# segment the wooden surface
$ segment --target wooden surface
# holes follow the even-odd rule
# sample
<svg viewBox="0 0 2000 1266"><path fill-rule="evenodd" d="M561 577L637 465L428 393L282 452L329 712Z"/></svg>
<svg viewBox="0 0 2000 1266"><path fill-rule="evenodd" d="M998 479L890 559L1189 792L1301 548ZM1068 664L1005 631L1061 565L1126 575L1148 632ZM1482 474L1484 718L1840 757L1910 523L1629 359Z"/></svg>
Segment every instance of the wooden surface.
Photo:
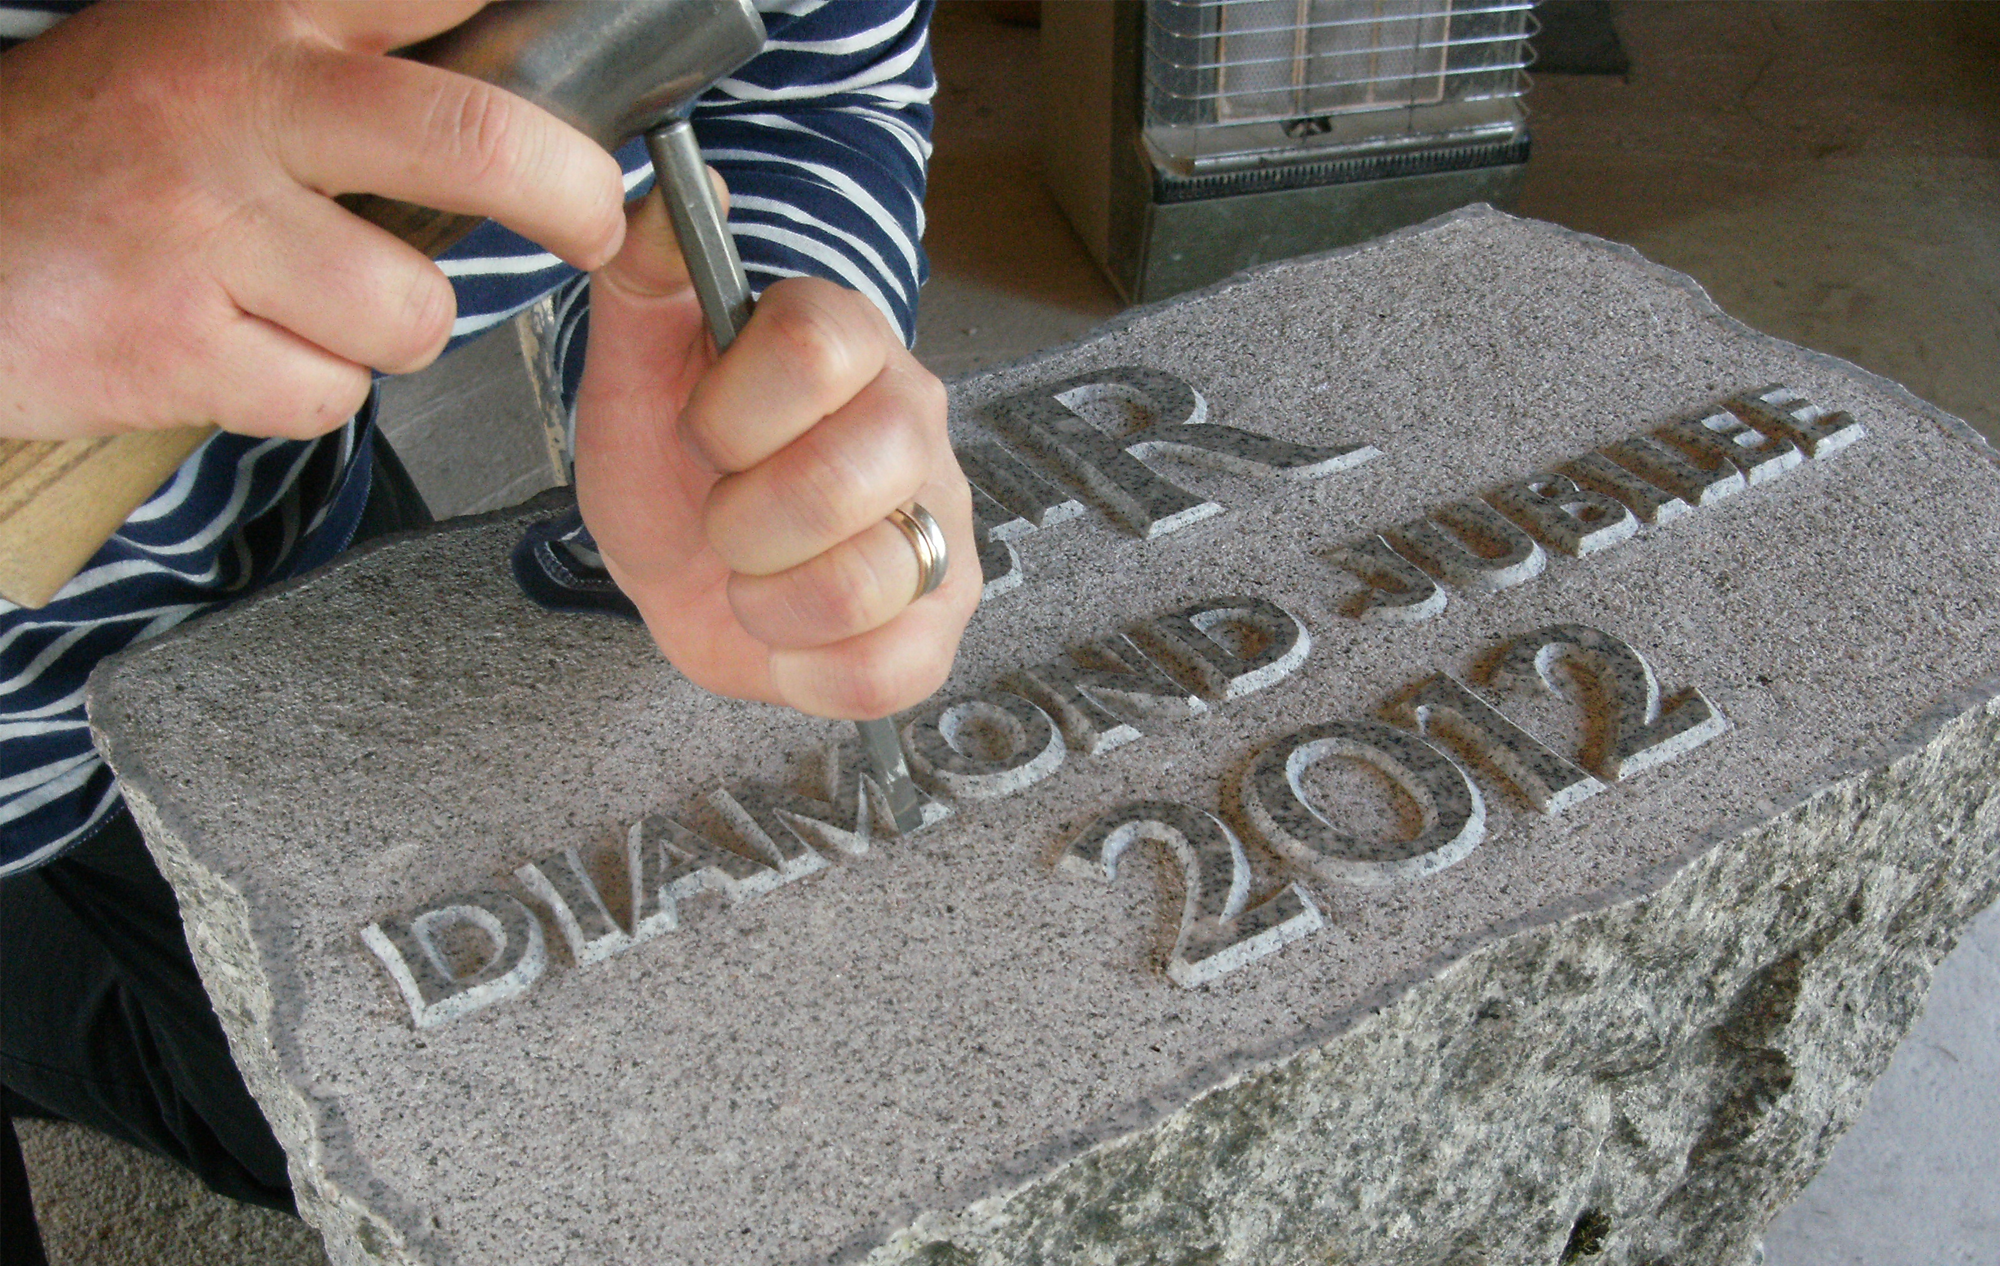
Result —
<svg viewBox="0 0 2000 1266"><path fill-rule="evenodd" d="M143 503L214 430L193 427L67 442L0 440L0 596L23 607L41 608L80 570L139 504Z"/></svg>

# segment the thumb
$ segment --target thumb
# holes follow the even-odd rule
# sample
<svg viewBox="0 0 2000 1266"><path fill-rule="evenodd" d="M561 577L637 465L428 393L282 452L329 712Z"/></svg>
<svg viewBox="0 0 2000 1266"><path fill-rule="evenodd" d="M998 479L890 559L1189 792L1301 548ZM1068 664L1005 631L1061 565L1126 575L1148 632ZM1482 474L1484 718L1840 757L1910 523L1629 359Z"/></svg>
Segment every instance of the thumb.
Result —
<svg viewBox="0 0 2000 1266"><path fill-rule="evenodd" d="M591 344L585 365L584 392L663 397L676 412L693 377L705 367L706 341L689 273L663 202L656 192L628 204L626 234L617 256L591 275Z"/></svg>
<svg viewBox="0 0 2000 1266"><path fill-rule="evenodd" d="M661 298L681 293L691 287L691 279L661 193L655 190L627 207L627 234L620 253L597 276L625 297L636 299ZM720 175L710 168L706 171L726 216L729 192Z"/></svg>
<svg viewBox="0 0 2000 1266"><path fill-rule="evenodd" d="M581 493L587 466L594 473L594 483L616 492L595 498L599 518L612 508L628 508L666 488L684 488L690 463L679 441L678 418L695 381L707 368L711 355L705 324L665 206L655 193L627 205L627 231L618 255L591 276L589 348L576 413L576 455ZM591 523L601 542L615 534ZM683 491L698 505L699 493L689 483Z"/></svg>

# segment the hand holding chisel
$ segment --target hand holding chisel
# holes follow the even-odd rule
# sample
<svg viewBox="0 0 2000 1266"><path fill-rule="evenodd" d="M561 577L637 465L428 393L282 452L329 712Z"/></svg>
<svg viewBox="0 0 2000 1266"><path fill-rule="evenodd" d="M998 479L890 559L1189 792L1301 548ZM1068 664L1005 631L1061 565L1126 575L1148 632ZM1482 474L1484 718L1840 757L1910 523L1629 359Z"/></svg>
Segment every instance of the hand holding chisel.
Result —
<svg viewBox="0 0 2000 1266"><path fill-rule="evenodd" d="M591 349L578 408L578 496L606 562L667 653L695 682L722 693L789 704L815 714L859 718L862 738L901 830L917 826L917 799L890 723L874 718L922 699L940 684L980 591L970 534L969 495L945 436L943 390L910 356L884 318L861 295L814 279L794 279L773 287L754 326L746 279L687 122L675 121L646 135L666 207L672 218L688 276L663 259L659 201L635 211L624 254L593 281ZM713 362L686 297L692 285L718 356Z"/></svg>

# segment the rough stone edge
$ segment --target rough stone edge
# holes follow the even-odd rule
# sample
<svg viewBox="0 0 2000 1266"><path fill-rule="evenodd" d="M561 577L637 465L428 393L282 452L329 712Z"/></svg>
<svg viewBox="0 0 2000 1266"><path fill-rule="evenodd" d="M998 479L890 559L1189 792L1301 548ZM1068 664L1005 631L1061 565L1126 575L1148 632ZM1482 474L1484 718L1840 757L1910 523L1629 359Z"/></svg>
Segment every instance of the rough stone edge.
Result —
<svg viewBox="0 0 2000 1266"><path fill-rule="evenodd" d="M1008 362L980 368L954 378L947 384L957 396L959 389L977 389L982 382L1043 361L1063 356L1103 337L1119 333L1167 308L1207 299L1277 273L1342 258L1359 258L1409 239L1445 230L1458 224L1500 220L1520 224L1533 231L1619 256L1650 278L1687 293L1697 302L1699 314L1734 336L1785 351L1852 378L1889 396L2000 464L2000 450L1972 425L1916 395L1900 383L1839 357L1784 340L1751 327L1724 311L1694 277L1646 257L1635 247L1547 221L1512 215L1483 202L1473 203L1422 222L1356 244L1270 262L1244 269L1202 288L1124 310L1068 342L1053 345Z"/></svg>
<svg viewBox="0 0 2000 1266"><path fill-rule="evenodd" d="M1364 1019L1392 1006L1413 986L1438 977L1479 950L1529 931L1629 903L1653 893L1721 843L1798 809L1855 774L1884 768L1925 747L1951 720L2000 698L2000 673L1947 693L1903 733L1865 752L1828 764L1799 782L1783 797L1697 833L1691 846L1615 884L1557 902L1451 942L1413 971L1391 981L1350 1006L1286 1038L1252 1049L1231 1051L1190 1071L1189 1075L1038 1149L951 1195L945 1204L966 1209L1009 1199L1076 1162L1153 1129L1207 1095L1326 1043ZM1208 299L1275 273L1387 249L1403 239L1492 220L1508 221L1617 256L1691 299L1698 315L1739 338L1796 355L1891 397L2000 467L2000 452L1969 424L1915 395L1901 384L1840 358L1760 332L1724 312L1695 278L1646 257L1631 246L1552 223L1511 215L1484 203L1476 203L1362 243L1247 268L1204 288L1128 310L1067 343L952 380L953 393L1079 349L1175 305ZM916 1225L934 1212L907 1206L883 1217L884 1232L856 1238L832 1256L835 1263L877 1265L873 1252Z"/></svg>
<svg viewBox="0 0 2000 1266"><path fill-rule="evenodd" d="M340 1164L327 1164L328 1142L348 1137L348 1127L337 1104L312 1098L282 1078L260 1075L258 1070L276 1066L297 1071L302 1065L290 1034L296 1031L298 982L277 958L258 950L257 926L246 896L225 877L198 862L189 842L199 838L185 812L132 748L124 705L109 684L124 665L161 645L199 633L207 622L231 618L233 606L197 618L99 663L87 685L86 704L94 742L117 776L149 851L174 887L193 958L245 1081L283 1145L300 1217L319 1230L332 1266L448 1266L454 1255L424 1230L425 1219L376 1177L352 1146L339 1149ZM243 606L329 583L338 573L380 551L417 537L473 529L509 520L525 523L548 517L574 501L569 489L558 487L512 507L380 537L349 552L332 565L265 590ZM268 894L262 926L274 946L290 942L290 905ZM254 964L258 971L230 971L226 965Z"/></svg>
<svg viewBox="0 0 2000 1266"><path fill-rule="evenodd" d="M121 782L156 860L180 893L202 892L204 913L228 917L232 943L250 950L242 962L259 961L263 979L250 986L249 1008L231 1010L250 1025L245 1037L290 1070L299 1067L286 1025L273 1025L278 1009L272 983L292 983L281 963L259 954L248 902L221 877L197 865L185 842L196 837L179 809L128 743L110 740L104 722L124 719L108 685L124 665L234 612L324 583L376 552L412 538L548 517L574 499L571 490L557 487L519 505L379 538L315 572L270 588L241 604L197 619L103 661L91 676L86 697L93 738ZM955 1194L947 1203L964 1208L1009 1196L1087 1156L1137 1136L1216 1091L1330 1040L1432 976L1430 968L1522 932L1635 900L1742 828L1722 823L1698 835L1696 845L1612 887L1561 902L1452 943L1421 967L1306 1030L1265 1047L1229 1052L1112 1114L1048 1143ZM1543 221L1515 217L1480 202L1363 243L1249 268L1202 289L1128 310L1067 343L952 379L952 395L1023 368L1060 357L1174 306L1205 300L1270 274L1340 258L1359 258L1411 238L1499 218L1621 257L1647 276L1689 296L1700 316L1739 338L1773 347L1839 373L1891 397L2000 466L2000 453L1978 431L1894 382L1844 360L1757 331L1725 313L1694 278L1648 259L1627 245ZM294 1156L325 1157L322 1139L347 1132L338 1108L281 1083L250 1087L280 1134L305 1150L286 1146L295 1188L314 1191L314 1204L342 1221L320 1223L301 1198L301 1213L325 1234L335 1266L372 1262L417 1266L405 1246L420 1245L423 1262L447 1266L451 1255L423 1229L423 1219L381 1183L350 1147L337 1170L321 1163L312 1183L301 1183ZM1876 768L1925 743L1947 718L2000 692L2000 676L1954 693L1900 739L1826 768L1772 810L1779 813L1803 803L1853 770ZM885 1212L878 1233L860 1236L834 1253L835 1262L855 1262L928 1213L913 1205ZM284 903L267 895L266 942L277 946L289 938ZM204 965L203 981L223 1012L223 993L236 982L211 976ZM375 1255L342 1257L350 1243ZM225 1024L233 1049L239 1037Z"/></svg>
<svg viewBox="0 0 2000 1266"><path fill-rule="evenodd" d="M1896 839L1926 836L1931 846L1905 874L1929 878L1884 926L1893 925L1954 868L1967 877L1935 921L1906 924L1902 959L1883 963L1908 968L1907 1014L1873 1025L1879 1040L1861 1065L1823 1067L1821 1078L1782 1093L1814 1100L1816 1112L1794 1133L1811 1144L1800 1164L1749 1171L1766 1179L1737 1209L1702 1200L1709 1224L1691 1230L1710 1239L1702 1256L1659 1255L1615 1221L1594 1262L1751 1262L1764 1227L1805 1186L1859 1115L1873 1086L1920 1011L1930 980L1968 922L2000 896L2000 682L1990 682L1984 699L1948 716L1933 716L1928 742L1913 742L1888 765L1862 767L1758 826L1719 831L1705 853L1651 893L1551 920L1523 920L1435 973L1390 987L1343 1015L1352 1023L1290 1056L1239 1072L1151 1125L1105 1142L1008 1191L918 1216L866 1255L867 1266L1027 1266L1031 1263L1119 1263L1144 1250L1148 1262L1439 1262L1471 1241L1484 1254L1463 1260L1571 1262L1565 1241L1600 1191L1588 1183L1542 1224L1493 1230L1478 1223L1451 1225L1454 1208L1433 1208L1439 1228L1421 1241L1398 1245L1313 1242L1214 1245L1170 1241L1134 1225L1189 1224L1212 1231L1228 1214L1165 1194L1149 1213L1130 1194L1159 1192L1210 1164L1222 1120L1272 1116L1271 1101L1339 1101L1343 1113L1367 1122L1370 1104L1407 1099L1451 1031L1442 1022L1472 1015L1483 999L1533 991L1533 978L1553 962L1612 942L1620 928L1689 929L1699 941L1704 925L1681 916L1692 907L1740 900L1739 927L1776 926L1791 890L1770 884L1769 855L1784 854L1786 837L1817 842L1817 850L1789 852L1790 875L1810 871L1822 895L1861 892L1883 858L1842 851L1854 827L1895 808L1894 792L1922 767L1949 763L1958 751L1962 778L1985 786L1985 798L1960 814L1976 829L1954 833L1950 803ZM1783 955L1743 961L1719 992L1736 1000L1796 949L1779 940ZM1535 1023L1502 1063L1523 1072L1547 1053L1546 1027ZM1310 1064L1337 1065L1343 1055L1365 1064L1367 1081L1314 1086ZM1809 1029L1807 1037L1834 1047L1881 1017L1863 1015ZM1692 1158L1660 1195L1662 1205L1701 1178L1708 1187L1741 1188L1694 1172ZM1100 1227L1099 1244L1050 1243L1054 1226ZM1264 1227L1279 1233L1308 1229L1284 1216L1265 1216ZM1689 1031L1681 1050L1723 1031L1720 1026ZM1188 1139L1186 1164L1175 1164L1173 1139ZM1857 915L1820 906L1828 925ZM1662 994L1685 986L1671 977L1660 982ZM1673 1149L1695 1144L1684 1135L1667 1141ZM1311 1163L1311 1147L1295 1152L1297 1162ZM1653 943L1672 950L1671 936Z"/></svg>

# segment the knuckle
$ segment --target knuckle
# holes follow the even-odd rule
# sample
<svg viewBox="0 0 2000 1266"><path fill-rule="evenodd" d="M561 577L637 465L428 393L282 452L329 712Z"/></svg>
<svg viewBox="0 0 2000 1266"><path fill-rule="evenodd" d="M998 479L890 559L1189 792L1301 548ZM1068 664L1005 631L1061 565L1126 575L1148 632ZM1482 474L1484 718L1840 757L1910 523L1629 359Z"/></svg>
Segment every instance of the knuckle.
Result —
<svg viewBox="0 0 2000 1266"><path fill-rule="evenodd" d="M794 608L806 627L822 631L831 639L861 631L870 626L880 592L879 580L853 550L842 550L823 557L814 565L804 569L794 591Z"/></svg>
<svg viewBox="0 0 2000 1266"><path fill-rule="evenodd" d="M929 507L948 522L954 521L970 525L974 517L970 484L954 462L947 470L939 473L935 480L940 493L926 493L937 496L938 504ZM973 543L969 531L962 540L947 526L947 535L954 549L973 550Z"/></svg>
<svg viewBox="0 0 2000 1266"><path fill-rule="evenodd" d="M910 410L895 410L886 417L880 427L878 442L881 446L881 456L888 470L893 472L895 482L913 489L930 473L934 438L929 421L922 413Z"/></svg>
<svg viewBox="0 0 2000 1266"><path fill-rule="evenodd" d="M943 687L955 662L957 637L945 638L933 638L912 652L905 661L905 681L912 701L927 698Z"/></svg>
<svg viewBox="0 0 2000 1266"><path fill-rule="evenodd" d="M855 373L856 357L841 322L824 304L797 300L774 305L767 329L780 354L808 396L818 397L836 393Z"/></svg>
<svg viewBox="0 0 2000 1266"><path fill-rule="evenodd" d="M886 717L910 707L931 696L946 684L954 661L957 639L932 637L906 638L878 646L867 656L846 662L828 692L830 702L840 715L861 718Z"/></svg>
<svg viewBox="0 0 2000 1266"><path fill-rule="evenodd" d="M434 264L405 269L400 319L396 324L397 335L388 353L388 362L375 367L391 373L402 373L420 369L435 359L449 339L456 312L456 294L449 281Z"/></svg>
<svg viewBox="0 0 2000 1266"><path fill-rule="evenodd" d="M427 132L435 153L445 155L461 179L483 189L506 183L521 164L524 140L517 110L512 99L499 90L473 79L455 78L439 90Z"/></svg>
<svg viewBox="0 0 2000 1266"><path fill-rule="evenodd" d="M754 444L744 428L730 424L713 405L699 384L682 418L680 432L683 443L704 464L717 471L726 472L724 485L732 482L729 476L748 471L764 455Z"/></svg>
<svg viewBox="0 0 2000 1266"><path fill-rule="evenodd" d="M827 544L846 537L859 525L852 522L851 499L864 487L858 474L848 462L822 459L819 453L812 453L808 459L797 464L796 477L789 481L783 505L802 537L813 542Z"/></svg>
<svg viewBox="0 0 2000 1266"><path fill-rule="evenodd" d="M915 403L919 416L930 430L942 434L946 427L949 405L949 396L946 388L938 378L926 371L918 375L915 391Z"/></svg>
<svg viewBox="0 0 2000 1266"><path fill-rule="evenodd" d="M849 715L868 718L887 717L912 702L912 696L902 687L896 667L877 657L852 666L839 685L839 704Z"/></svg>

